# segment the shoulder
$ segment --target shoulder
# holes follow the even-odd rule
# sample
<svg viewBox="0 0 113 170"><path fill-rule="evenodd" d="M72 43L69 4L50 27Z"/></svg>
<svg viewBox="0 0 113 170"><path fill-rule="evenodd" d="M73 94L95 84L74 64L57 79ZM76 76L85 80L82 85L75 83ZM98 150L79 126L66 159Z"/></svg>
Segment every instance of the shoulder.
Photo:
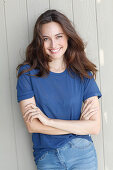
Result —
<svg viewBox="0 0 113 170"><path fill-rule="evenodd" d="M30 68L30 65L28 64L26 64L19 67L19 72L24 71L22 70L26 70Z"/></svg>
<svg viewBox="0 0 113 170"><path fill-rule="evenodd" d="M90 77L90 78L84 76L83 79L83 83L84 85L90 82L91 81L95 81L94 78L94 77L91 71L87 71L87 72Z"/></svg>
<svg viewBox="0 0 113 170"><path fill-rule="evenodd" d="M73 78L75 78L81 81L82 82L89 80L93 78L94 78L94 77L91 71L87 71L87 74L91 77L89 78L85 76L83 76L83 80L80 75L80 74L74 72L74 73L71 74L75 77Z"/></svg>
<svg viewBox="0 0 113 170"><path fill-rule="evenodd" d="M75 77L76 81L77 81L84 86L86 83L90 82L90 80L94 79L93 74L92 75L91 71L87 71L87 72L90 77L91 78L89 78L85 76L84 75L82 79L81 76L79 74L75 74Z"/></svg>
<svg viewBox="0 0 113 170"><path fill-rule="evenodd" d="M32 67L28 64L27 64L20 66L20 67L18 71L19 74L21 71L30 69ZM24 73L27 74L25 73L31 74L37 74L39 71L39 69L33 69L27 72Z"/></svg>
<svg viewBox="0 0 113 170"><path fill-rule="evenodd" d="M84 76L83 79L86 80L94 78L92 72L91 71L87 71L87 73L89 76L93 76L90 78Z"/></svg>
<svg viewBox="0 0 113 170"><path fill-rule="evenodd" d="M91 78L84 76L83 75L83 80L80 76L79 79L80 77L80 83L84 90L89 86L90 87L96 83L92 73L91 71L87 71L87 72L90 77Z"/></svg>

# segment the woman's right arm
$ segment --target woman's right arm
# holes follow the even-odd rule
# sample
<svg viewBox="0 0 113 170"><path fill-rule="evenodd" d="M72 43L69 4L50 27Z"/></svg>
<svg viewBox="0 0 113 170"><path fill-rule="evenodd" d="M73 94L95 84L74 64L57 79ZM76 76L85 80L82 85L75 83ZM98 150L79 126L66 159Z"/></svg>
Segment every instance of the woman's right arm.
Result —
<svg viewBox="0 0 113 170"><path fill-rule="evenodd" d="M24 118L24 116L23 118L29 133L39 133L51 135L57 135L70 134L70 132L64 131L59 129L44 125L39 121L40 120L36 118L35 117L31 123L26 121ZM32 98L26 99L19 102L19 104L22 115L23 116L25 112L26 112L26 110L25 106L30 103L32 103L36 105L35 99L33 96Z"/></svg>

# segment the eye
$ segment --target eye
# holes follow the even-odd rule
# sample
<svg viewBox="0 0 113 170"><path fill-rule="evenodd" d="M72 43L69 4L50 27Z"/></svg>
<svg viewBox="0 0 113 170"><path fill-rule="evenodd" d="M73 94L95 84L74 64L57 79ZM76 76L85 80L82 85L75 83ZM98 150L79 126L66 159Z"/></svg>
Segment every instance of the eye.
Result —
<svg viewBox="0 0 113 170"><path fill-rule="evenodd" d="M62 38L62 36L57 36L57 38Z"/></svg>
<svg viewBox="0 0 113 170"><path fill-rule="evenodd" d="M47 38L42 39L45 41L46 41L49 39Z"/></svg>

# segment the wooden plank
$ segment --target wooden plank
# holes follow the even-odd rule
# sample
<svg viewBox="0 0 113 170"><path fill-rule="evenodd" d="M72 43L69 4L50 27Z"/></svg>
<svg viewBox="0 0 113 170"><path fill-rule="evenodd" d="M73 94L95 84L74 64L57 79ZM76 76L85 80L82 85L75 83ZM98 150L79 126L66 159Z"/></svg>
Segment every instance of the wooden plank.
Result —
<svg viewBox="0 0 113 170"><path fill-rule="evenodd" d="M63 13L69 18L72 23L73 23L73 19L72 6L72 0L60 0L62 1L54 0L50 0L50 9L54 9L58 10L58 11Z"/></svg>
<svg viewBox="0 0 113 170"><path fill-rule="evenodd" d="M34 1L32 0L28 0L27 5L28 9L27 7L28 15L28 22L29 26L28 24L29 30L29 42L32 40L33 32L34 25L36 21L39 16L40 15L44 12L49 9L49 0L38 0Z"/></svg>
<svg viewBox="0 0 113 170"><path fill-rule="evenodd" d="M112 134L113 126L112 122L113 118L113 99L112 101L113 95L113 51L113 22L112 18L113 14L113 1L111 0L108 1L104 0L98 0L96 1L97 13L98 31L99 47L100 66L101 80L101 85L103 96L102 100L103 120L103 129L104 135L103 133L104 142L105 170L109 170L113 169L113 161L112 157L113 151L113 132Z"/></svg>
<svg viewBox="0 0 113 170"><path fill-rule="evenodd" d="M74 22L75 28L85 43L86 42L87 42L87 46L86 51L87 57L94 63L95 63L99 71L99 66L98 51L98 47L97 30L96 15L95 4L95 0L89 1L91 0L84 0L86 1L80 0L73 1L73 8ZM96 135L91 135L94 142L97 153L98 161L98 168L99 170L103 170L104 168L104 162L103 153L104 155L103 149L103 145L102 122L101 123L101 131L99 135L95 136ZM100 84L100 70L97 75L97 77L96 81L101 91ZM101 101L100 99L100 103L101 105Z"/></svg>
<svg viewBox="0 0 113 170"><path fill-rule="evenodd" d="M28 28L27 15L26 4L26 0L11 0L5 2L6 16L7 36L8 55L9 57L9 66L10 82L11 90L12 108L12 112L14 119L13 125L15 130L15 137L12 139L17 141L16 142L17 158L19 170L27 170L36 169L33 158L32 151L32 143L31 134L28 133L22 117L20 111L19 106L17 102L16 91L16 85L17 81L16 74L16 68L19 63L23 60L25 53L25 49L28 44ZM10 162L11 157L10 155L9 160ZM14 169L16 168L12 168L10 169ZM5 64L4 67L5 69Z"/></svg>
<svg viewBox="0 0 113 170"><path fill-rule="evenodd" d="M5 5L3 1L0 1L0 53L1 57L0 68L1 77L0 84L0 111L1 115L0 124L0 154L1 152L0 161L0 169L2 170L11 169L18 170L18 165L16 149L15 138L15 134L13 121L12 106L11 90L10 81L9 82L10 78L9 72L10 72L9 68L8 57L7 38L7 30L5 20L6 19L5 12Z"/></svg>
<svg viewBox="0 0 113 170"><path fill-rule="evenodd" d="M36 166L34 162L32 146L32 141L31 134L28 133L26 128L22 117L20 111L19 106L16 100L17 100L16 95L16 85L17 81L16 76L16 66L24 60L25 56L25 50L29 43L32 38L33 32L32 34L32 29L34 25L35 19L39 16L37 15L46 9L47 9L47 5L49 8L49 1L47 0L34 1L18 0L9 0L11 1L6 1L6 15L7 21L6 19L7 29L8 48L9 56L9 60L10 78L12 103L14 118L15 135L17 152L17 158L18 162L19 170L28 169L26 170L36 169ZM13 6L13 11L12 8L12 4Z"/></svg>
<svg viewBox="0 0 113 170"><path fill-rule="evenodd" d="M15 0L6 1L1 0L0 3L0 19L1 23L0 32L0 48L2 60L0 64L0 70L2 74L1 79L1 93L0 97L1 105L2 121L0 122L1 138L1 145L0 150L2 154L0 161L0 169L17 169L21 170L25 169L29 170L32 169L36 169L33 159L32 152L32 145L31 136L32 135L28 134L21 115L18 104L16 101L16 68L17 64L21 62L24 57L25 53L25 49L28 44L32 39L32 33L35 21L40 14L49 8L58 10L62 12L67 15L69 19L73 22L76 29L79 33L83 40L89 42L86 49L87 55L97 66L99 70L97 77L97 83L101 89L103 96L105 96L102 100L102 111L103 109L102 122L101 133L97 136L92 136L94 141L98 156L99 170L104 170L104 155L105 157L105 170L111 170L113 165L111 157L111 152L113 149L112 142L113 144L113 139L112 134L108 133L110 128L112 130L112 123L111 121L113 118L112 114L113 110L112 106L113 84L113 80L110 78L113 77L112 64L111 60L112 56L113 42L113 22L109 19L113 14L112 8L113 4L112 0L109 1L109 3L104 0L97 0L97 5L95 6L95 0L89 1L91 0L82 1L84 0L78 0L74 1L66 0L59 1L55 0L50 0L50 5L48 0L39 0L35 1L29 0ZM98 55L101 58L99 62ZM110 76L106 75L110 72ZM96 11L97 13L97 21L96 18Z"/></svg>

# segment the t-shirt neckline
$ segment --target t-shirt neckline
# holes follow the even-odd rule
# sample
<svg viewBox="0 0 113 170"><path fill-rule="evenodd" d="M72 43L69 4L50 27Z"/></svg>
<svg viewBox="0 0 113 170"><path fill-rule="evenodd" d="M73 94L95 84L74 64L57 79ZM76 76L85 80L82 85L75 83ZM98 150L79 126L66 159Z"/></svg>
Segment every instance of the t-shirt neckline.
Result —
<svg viewBox="0 0 113 170"><path fill-rule="evenodd" d="M50 71L49 70L50 74L50 75L59 76L61 76L65 74L67 69L67 68L62 72L58 73Z"/></svg>

